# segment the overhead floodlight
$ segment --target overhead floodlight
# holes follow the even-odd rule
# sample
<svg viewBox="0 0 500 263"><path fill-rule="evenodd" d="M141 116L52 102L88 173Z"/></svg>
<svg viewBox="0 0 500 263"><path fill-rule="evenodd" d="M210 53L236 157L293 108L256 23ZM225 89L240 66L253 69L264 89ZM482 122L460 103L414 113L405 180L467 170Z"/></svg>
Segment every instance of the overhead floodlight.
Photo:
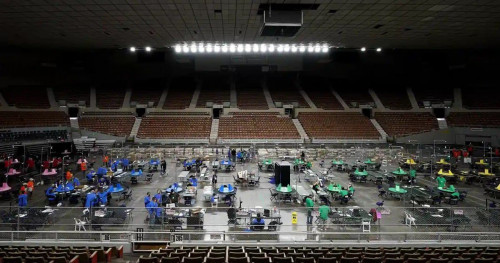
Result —
<svg viewBox="0 0 500 263"><path fill-rule="evenodd" d="M306 51L306 47L304 45L300 45L299 50L300 53L304 53Z"/></svg>
<svg viewBox="0 0 500 263"><path fill-rule="evenodd" d="M259 51L259 45L257 44L253 44L252 49L253 52L258 53Z"/></svg>
<svg viewBox="0 0 500 263"><path fill-rule="evenodd" d="M365 52L366 50L365 46L364 48L363 46L360 50L362 51L360 52Z"/></svg>
<svg viewBox="0 0 500 263"><path fill-rule="evenodd" d="M130 52L135 52L136 50L136 48L134 47L130 47L129 51L130 49Z"/></svg>
<svg viewBox="0 0 500 263"><path fill-rule="evenodd" d="M283 52L283 48L284 50L283 45L278 45L277 50L279 53Z"/></svg>
<svg viewBox="0 0 500 263"><path fill-rule="evenodd" d="M377 48L376 50L377 52L381 52L383 50L381 48Z"/></svg>
<svg viewBox="0 0 500 263"><path fill-rule="evenodd" d="M183 49L183 50L184 53L188 53L189 51L189 46L188 48L187 44L185 44L182 49Z"/></svg>
<svg viewBox="0 0 500 263"><path fill-rule="evenodd" d="M227 53L228 51L228 46L227 45L223 45L221 48L221 49L223 53Z"/></svg>
<svg viewBox="0 0 500 263"><path fill-rule="evenodd" d="M275 51L275 47L274 44L270 44L268 47L268 51L272 53L273 52Z"/></svg>
<svg viewBox="0 0 500 263"><path fill-rule="evenodd" d="M192 44L190 48L190 52L193 53L197 53L197 46L194 44Z"/></svg>
<svg viewBox="0 0 500 263"><path fill-rule="evenodd" d="M290 45L289 44L285 44L283 48L284 52L290 52Z"/></svg>
<svg viewBox="0 0 500 263"><path fill-rule="evenodd" d="M242 44L238 44L237 47L237 51L241 53L242 52L244 51L244 45Z"/></svg>
<svg viewBox="0 0 500 263"><path fill-rule="evenodd" d="M320 50L324 53L328 53L329 49L328 45L326 44L325 43L322 47L322 50Z"/></svg>
<svg viewBox="0 0 500 263"><path fill-rule="evenodd" d="M296 53L298 49L296 46L297 45L292 45L291 47L291 51L292 53Z"/></svg>
<svg viewBox="0 0 500 263"><path fill-rule="evenodd" d="M313 47L311 43L307 48L307 51L310 53L314 52L314 45Z"/></svg>
<svg viewBox="0 0 500 263"><path fill-rule="evenodd" d="M321 51L321 46L318 44L317 43L314 49L315 52L318 53Z"/></svg>
<svg viewBox="0 0 500 263"><path fill-rule="evenodd" d="M250 51L251 53L251 45L249 44L245 44L245 52L249 53Z"/></svg>
<svg viewBox="0 0 500 263"><path fill-rule="evenodd" d="M207 53L211 53L213 50L213 48L211 44L210 43L206 45L206 49Z"/></svg>
<svg viewBox="0 0 500 263"><path fill-rule="evenodd" d="M215 53L219 53L221 49L220 46L221 45L215 45L214 48L213 47Z"/></svg>
<svg viewBox="0 0 500 263"><path fill-rule="evenodd" d="M146 46L145 49L146 52L151 52L152 48L148 46Z"/></svg>
<svg viewBox="0 0 500 263"><path fill-rule="evenodd" d="M260 47L260 52L264 53L267 52L267 45L265 44L261 44Z"/></svg>
<svg viewBox="0 0 500 263"><path fill-rule="evenodd" d="M229 51L232 53L236 52L236 45L234 44L230 44L229 47Z"/></svg>
<svg viewBox="0 0 500 263"><path fill-rule="evenodd" d="M205 51L205 46L204 45L200 43L198 47L199 54L200 53L204 53Z"/></svg>
<svg viewBox="0 0 500 263"><path fill-rule="evenodd" d="M174 46L176 47L174 48L176 53L180 53L182 51L182 47L178 44Z"/></svg>

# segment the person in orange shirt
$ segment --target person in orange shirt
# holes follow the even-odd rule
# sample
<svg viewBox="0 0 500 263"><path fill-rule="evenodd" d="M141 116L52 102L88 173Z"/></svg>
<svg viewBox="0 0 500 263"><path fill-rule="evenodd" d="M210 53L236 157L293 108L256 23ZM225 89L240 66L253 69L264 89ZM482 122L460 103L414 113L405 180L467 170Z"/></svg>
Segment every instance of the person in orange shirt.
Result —
<svg viewBox="0 0 500 263"><path fill-rule="evenodd" d="M66 180L69 181L70 181L73 176L73 173L72 175L71 170L68 170L66 173Z"/></svg>
<svg viewBox="0 0 500 263"><path fill-rule="evenodd" d="M103 162L105 167L108 167L109 158L106 154L103 158Z"/></svg>
<svg viewBox="0 0 500 263"><path fill-rule="evenodd" d="M30 178L27 184L28 199L31 199L34 189L35 184L34 183L34 179L32 178Z"/></svg>
<svg viewBox="0 0 500 263"><path fill-rule="evenodd" d="M87 168L87 164L86 163L82 161L80 165L81 170L85 176L85 174Z"/></svg>

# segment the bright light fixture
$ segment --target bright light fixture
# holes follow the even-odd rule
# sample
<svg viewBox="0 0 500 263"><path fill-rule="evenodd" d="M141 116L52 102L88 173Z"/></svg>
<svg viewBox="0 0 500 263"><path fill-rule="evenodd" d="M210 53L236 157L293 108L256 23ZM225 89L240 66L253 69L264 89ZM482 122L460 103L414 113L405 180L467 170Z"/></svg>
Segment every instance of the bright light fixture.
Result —
<svg viewBox="0 0 500 263"><path fill-rule="evenodd" d="M176 53L180 53L182 51L182 47L178 44L176 45L175 46L175 51Z"/></svg>
<svg viewBox="0 0 500 263"><path fill-rule="evenodd" d="M130 47L130 49L128 49L132 52L135 52L136 50L136 48L134 47Z"/></svg>
<svg viewBox="0 0 500 263"><path fill-rule="evenodd" d="M366 50L365 46L364 48L363 46L360 50L363 52L367 51Z"/></svg>
<svg viewBox="0 0 500 263"><path fill-rule="evenodd" d="M321 52L322 51L324 53L328 53L329 49L328 45L327 44L323 44Z"/></svg>
<svg viewBox="0 0 500 263"><path fill-rule="evenodd" d="M213 48L211 44L210 43L206 45L206 49L207 53L211 53L213 50Z"/></svg>
<svg viewBox="0 0 500 263"><path fill-rule="evenodd" d="M242 52L244 51L244 45L242 44L238 44L237 47L237 51L241 53Z"/></svg>
<svg viewBox="0 0 500 263"><path fill-rule="evenodd" d="M193 53L197 53L197 46L194 44L192 44L190 48L190 52Z"/></svg>
<svg viewBox="0 0 500 263"><path fill-rule="evenodd" d="M250 51L251 53L251 45L249 44L245 44L245 52L249 53Z"/></svg>
<svg viewBox="0 0 500 263"><path fill-rule="evenodd" d="M260 48L260 52L265 53L267 52L267 45L265 44L261 44Z"/></svg>
<svg viewBox="0 0 500 263"><path fill-rule="evenodd" d="M232 53L236 52L236 45L231 43L229 46L229 51Z"/></svg>
<svg viewBox="0 0 500 263"><path fill-rule="evenodd" d="M227 53L228 51L228 46L227 45L223 45L221 49L223 53Z"/></svg>
<svg viewBox="0 0 500 263"><path fill-rule="evenodd" d="M219 53L221 49L219 45L215 45L214 47L214 51L215 53Z"/></svg>
<svg viewBox="0 0 500 263"><path fill-rule="evenodd" d="M285 44L283 48L284 50L284 52L290 52L290 45L289 44Z"/></svg>
<svg viewBox="0 0 500 263"><path fill-rule="evenodd" d="M186 43L183 47L183 51L184 53L188 53L189 52L189 48Z"/></svg>
<svg viewBox="0 0 500 263"><path fill-rule="evenodd" d="M292 45L291 47L291 51L292 53L296 53L297 52L297 48L296 45Z"/></svg>
<svg viewBox="0 0 500 263"><path fill-rule="evenodd" d="M282 45L278 45L277 50L279 53L283 52L283 46Z"/></svg>
<svg viewBox="0 0 500 263"><path fill-rule="evenodd" d="M310 44L307 48L307 50L310 54L311 53L314 51L314 47L311 45Z"/></svg>
<svg viewBox="0 0 500 263"><path fill-rule="evenodd" d="M304 53L306 51L306 47L304 45L300 45L299 50L300 53Z"/></svg>
<svg viewBox="0 0 500 263"><path fill-rule="evenodd" d="M146 46L145 49L146 52L151 52L152 48L148 46Z"/></svg>
<svg viewBox="0 0 500 263"><path fill-rule="evenodd" d="M252 49L253 52L258 53L259 51L259 45L257 44L253 44Z"/></svg>
<svg viewBox="0 0 500 263"><path fill-rule="evenodd" d="M275 51L275 47L274 44L270 44L268 47L269 52L271 52L271 53Z"/></svg>
<svg viewBox="0 0 500 263"><path fill-rule="evenodd" d="M321 51L321 46L318 44L317 43L314 49L315 52L318 53Z"/></svg>
<svg viewBox="0 0 500 263"><path fill-rule="evenodd" d="M377 52L381 52L383 50L381 48L377 48L376 50Z"/></svg>
<svg viewBox="0 0 500 263"><path fill-rule="evenodd" d="M200 43L198 47L199 54L200 53L204 53L205 51L205 46L204 45Z"/></svg>

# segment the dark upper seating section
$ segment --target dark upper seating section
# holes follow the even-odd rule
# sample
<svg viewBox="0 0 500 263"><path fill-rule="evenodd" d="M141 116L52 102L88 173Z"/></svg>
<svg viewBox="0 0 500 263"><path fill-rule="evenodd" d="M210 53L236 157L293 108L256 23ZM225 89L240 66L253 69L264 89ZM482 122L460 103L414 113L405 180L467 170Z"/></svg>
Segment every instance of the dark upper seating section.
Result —
<svg viewBox="0 0 500 263"><path fill-rule="evenodd" d="M292 121L289 117L279 116L279 113L259 112L254 113L248 112L240 112L227 116L222 116L220 119L218 137L224 139L299 139L300 136Z"/></svg>
<svg viewBox="0 0 500 263"><path fill-rule="evenodd" d="M247 76L239 76L236 82L237 100L238 108L243 109L260 110L264 110L268 109L268 105L261 84L261 75L247 75Z"/></svg>
<svg viewBox="0 0 500 263"><path fill-rule="evenodd" d="M465 112L463 113L453 112L448 115L447 120L449 126L460 127L477 127L492 128L496 128L500 127L500 112Z"/></svg>
<svg viewBox="0 0 500 263"><path fill-rule="evenodd" d="M30 127L46 127L65 126L69 126L69 118L64 112L58 111L0 111L0 127L5 128Z"/></svg>
<svg viewBox="0 0 500 263"><path fill-rule="evenodd" d="M68 139L68 132L65 130L48 130L42 131L38 130L36 131L24 131L20 132L4 131L0 131L0 142L6 142L29 141L37 141L44 140L42 141L51 140L60 141Z"/></svg>
<svg viewBox="0 0 500 263"><path fill-rule="evenodd" d="M389 136L401 136L408 135L425 132L433 130L438 129L438 125L437 121L435 117L429 113L412 113L408 112L400 113L387 113L377 112L375 115L375 119L377 120L384 130Z"/></svg>
<svg viewBox="0 0 500 263"><path fill-rule="evenodd" d="M139 80L135 80L132 88L132 92L130 101L135 102L139 104L148 104L148 102L153 102L156 107L165 87L165 80L160 78L155 78L153 79Z"/></svg>
<svg viewBox="0 0 500 263"><path fill-rule="evenodd" d="M453 89L452 85L445 80L434 80L436 81L431 81L423 83L413 87L412 89L416 99L420 107L424 107L423 101L430 101L432 105L432 103L442 103L445 101L453 101L454 94L453 93Z"/></svg>
<svg viewBox="0 0 500 263"><path fill-rule="evenodd" d="M408 110L412 108L406 89L404 85L400 85L397 83L384 79L381 79L372 81L372 88L384 106L385 107L392 110Z"/></svg>
<svg viewBox="0 0 500 263"><path fill-rule="evenodd" d="M368 91L368 86L359 81L350 80L344 79L332 79L332 85L334 89L340 96L344 101L350 108L356 108L360 105L375 105L372 98Z"/></svg>
<svg viewBox="0 0 500 263"><path fill-rule="evenodd" d="M196 87L196 83L193 76L184 76L175 78L170 82L168 91L166 99L163 106L163 109L183 109L188 108L190 104Z"/></svg>
<svg viewBox="0 0 500 263"><path fill-rule="evenodd" d="M77 104L81 101L85 101L85 105L88 106L90 105L90 85L74 85L68 84L66 85L61 85L53 88L55 98L57 102L64 99L68 103Z"/></svg>
<svg viewBox="0 0 500 263"><path fill-rule="evenodd" d="M230 102L230 88L229 77L222 75L213 75L209 76L203 77L201 91L197 103L197 107L205 107L207 102L212 102L217 104L221 104L225 102Z"/></svg>
<svg viewBox="0 0 500 263"><path fill-rule="evenodd" d="M200 139L209 138L211 126L211 117L204 114L195 114L188 116L161 115L155 114L155 115L147 116L142 119L140 127L137 136L139 138L164 139L191 139L195 138Z"/></svg>
<svg viewBox="0 0 500 263"><path fill-rule="evenodd" d="M498 96L500 87L463 87L462 90L462 99L463 107L469 109L500 109L500 104L498 100Z"/></svg>
<svg viewBox="0 0 500 263"><path fill-rule="evenodd" d="M97 88L96 89L96 103L98 108L103 109L117 109L122 107L124 99L126 93L127 85L125 82L109 82L111 83L106 83Z"/></svg>
<svg viewBox="0 0 500 263"><path fill-rule="evenodd" d="M343 110L342 106L335 96L332 93L330 87L330 83L328 79L323 78L315 76L309 76L301 78L301 86L315 105L316 107L321 108L327 110Z"/></svg>
<svg viewBox="0 0 500 263"><path fill-rule="evenodd" d="M312 112L310 113L299 113L298 118L307 134L312 139L377 139L381 136L368 118L359 113L343 113L321 112Z"/></svg>
<svg viewBox="0 0 500 263"><path fill-rule="evenodd" d="M50 108L50 104L47 93L47 88L44 86L9 86L1 91L3 96L7 103L11 106L16 106L17 108L32 109L45 109Z"/></svg>
<svg viewBox="0 0 500 263"><path fill-rule="evenodd" d="M298 91L294 82L295 80L295 75L285 74L273 74L268 76L267 85L272 98L273 102L282 102L282 104L291 104L298 103L298 107L308 108L309 106L303 97Z"/></svg>

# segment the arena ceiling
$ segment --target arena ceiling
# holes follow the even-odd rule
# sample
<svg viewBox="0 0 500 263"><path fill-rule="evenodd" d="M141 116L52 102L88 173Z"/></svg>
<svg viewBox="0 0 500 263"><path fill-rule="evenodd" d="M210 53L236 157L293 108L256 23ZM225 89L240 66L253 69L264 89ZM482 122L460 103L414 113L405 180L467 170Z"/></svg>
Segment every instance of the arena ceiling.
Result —
<svg viewBox="0 0 500 263"><path fill-rule="evenodd" d="M500 43L500 0L319 0L315 1L301 0L262 1L242 0L0 0L0 44L15 46L68 48L126 48L131 46L160 48L182 42L198 41L248 43L294 43L327 42L332 45L351 48L368 47L399 48L461 48L498 47ZM317 5L315 10L304 10L304 24L296 36L290 38L260 37L262 16L259 12L259 6L267 3Z"/></svg>

